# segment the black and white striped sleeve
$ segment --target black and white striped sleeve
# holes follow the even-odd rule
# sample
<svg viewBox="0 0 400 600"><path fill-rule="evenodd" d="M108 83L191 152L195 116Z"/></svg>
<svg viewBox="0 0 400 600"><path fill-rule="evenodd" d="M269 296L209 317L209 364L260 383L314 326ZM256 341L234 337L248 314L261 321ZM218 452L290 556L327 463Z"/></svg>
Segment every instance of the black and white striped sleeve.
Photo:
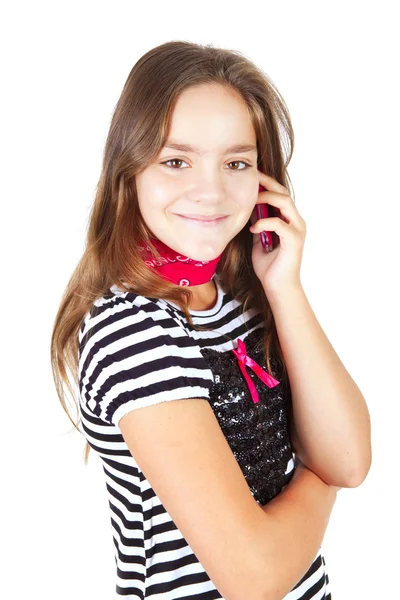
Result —
<svg viewBox="0 0 400 600"><path fill-rule="evenodd" d="M104 421L117 426L120 419L126 414L134 409L172 400L191 398L200 398L209 399L213 380L212 373L204 359L197 344L176 322L168 313L160 308L153 302L139 306L126 301L98 307L85 321L79 336L79 388L81 399L86 409Z"/></svg>

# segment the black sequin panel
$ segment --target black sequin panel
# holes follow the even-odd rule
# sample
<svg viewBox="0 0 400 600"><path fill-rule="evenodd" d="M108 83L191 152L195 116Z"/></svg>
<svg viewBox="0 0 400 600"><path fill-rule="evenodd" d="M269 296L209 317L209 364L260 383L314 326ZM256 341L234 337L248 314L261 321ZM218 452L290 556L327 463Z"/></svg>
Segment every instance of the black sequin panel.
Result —
<svg viewBox="0 0 400 600"><path fill-rule="evenodd" d="M282 382L274 388L270 388L260 380L250 367L245 367L257 390L259 397L259 403L253 403L250 391L240 369L238 360L232 351L221 352L208 348L202 348L201 352L214 376L214 382L210 397L210 404L231 449L243 473L255 500L263 505L275 497L290 480L289 474L285 474L289 460L292 458L287 401ZM245 343L248 355L267 372L265 357L262 344L260 342L262 330L260 328L240 339ZM277 380L281 381L274 367L277 363L271 360L272 374Z"/></svg>

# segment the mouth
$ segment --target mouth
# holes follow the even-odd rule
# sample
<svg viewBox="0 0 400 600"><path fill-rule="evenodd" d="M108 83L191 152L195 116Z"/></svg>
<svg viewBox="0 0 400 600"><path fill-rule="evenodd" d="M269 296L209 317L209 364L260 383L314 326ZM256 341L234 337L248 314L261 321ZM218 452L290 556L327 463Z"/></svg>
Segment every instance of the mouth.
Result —
<svg viewBox="0 0 400 600"><path fill-rule="evenodd" d="M221 224L227 219L229 215L227 215L220 217L212 219L200 219L192 217L177 214L177 216L184 220L189 224L199 225L205 227L215 226Z"/></svg>

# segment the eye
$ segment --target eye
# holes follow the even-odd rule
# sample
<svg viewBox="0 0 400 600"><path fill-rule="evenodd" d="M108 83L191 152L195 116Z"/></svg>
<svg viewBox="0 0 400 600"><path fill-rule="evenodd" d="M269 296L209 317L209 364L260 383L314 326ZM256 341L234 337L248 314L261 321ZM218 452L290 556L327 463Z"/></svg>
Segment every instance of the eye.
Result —
<svg viewBox="0 0 400 600"><path fill-rule="evenodd" d="M244 170L252 166L246 162L242 161L231 161L231 162L227 164L236 164L240 163L246 165L241 169L232 169L235 171Z"/></svg>
<svg viewBox="0 0 400 600"><path fill-rule="evenodd" d="M177 161L183 163L181 162L186 162L182 160L184 159L175 158L171 159L168 159L170 160L161 163L159 163L168 167L166 168L169 168L175 170L182 170L180 169L174 169L174 168L169 166L168 163L175 162Z"/></svg>
<svg viewBox="0 0 400 600"><path fill-rule="evenodd" d="M169 166L168 163L176 162L177 161L182 163L186 161L182 160L184 159L174 158L159 164L165 165L168 168L175 170L182 170L182 169ZM232 169L228 169L234 171L239 171L244 170L252 166L253 165L251 165L244 161L231 161L231 162L227 164L236 164L240 163L246 166L242 167L244 168Z"/></svg>

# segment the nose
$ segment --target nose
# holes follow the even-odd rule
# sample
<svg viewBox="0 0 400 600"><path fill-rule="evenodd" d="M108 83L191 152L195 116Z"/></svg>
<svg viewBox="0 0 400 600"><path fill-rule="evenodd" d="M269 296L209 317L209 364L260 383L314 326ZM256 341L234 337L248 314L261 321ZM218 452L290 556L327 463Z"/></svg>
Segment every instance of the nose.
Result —
<svg viewBox="0 0 400 600"><path fill-rule="evenodd" d="M204 176L196 181L190 193L190 199L196 202L217 204L224 201L227 195L226 186L219 175L212 175L205 178Z"/></svg>

